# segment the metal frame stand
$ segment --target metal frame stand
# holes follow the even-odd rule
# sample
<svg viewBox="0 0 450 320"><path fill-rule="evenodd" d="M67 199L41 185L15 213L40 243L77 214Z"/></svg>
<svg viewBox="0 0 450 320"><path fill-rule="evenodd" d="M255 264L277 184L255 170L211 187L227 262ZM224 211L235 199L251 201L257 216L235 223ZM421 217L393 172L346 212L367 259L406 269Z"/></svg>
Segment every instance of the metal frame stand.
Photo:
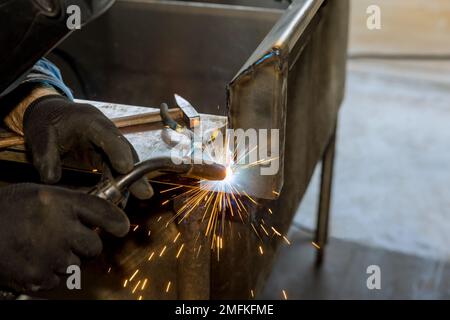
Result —
<svg viewBox="0 0 450 320"><path fill-rule="evenodd" d="M316 232L314 241L318 247L316 259L316 265L320 266L324 260L325 248L328 241L328 235L330 212L332 189L333 174L336 139L336 127L325 150L322 160L321 179L319 199Z"/></svg>

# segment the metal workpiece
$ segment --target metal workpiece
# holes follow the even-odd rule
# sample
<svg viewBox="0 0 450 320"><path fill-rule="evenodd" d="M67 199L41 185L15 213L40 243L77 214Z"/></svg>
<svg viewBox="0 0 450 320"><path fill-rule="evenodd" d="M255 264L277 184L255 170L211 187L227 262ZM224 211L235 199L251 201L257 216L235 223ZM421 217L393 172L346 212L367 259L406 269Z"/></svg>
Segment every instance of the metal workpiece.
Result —
<svg viewBox="0 0 450 320"><path fill-rule="evenodd" d="M271 144L277 144L279 148L279 169L277 175L265 176L256 173L252 177L254 184L252 193L260 198L269 199L276 199L280 193L283 186L284 176L284 158L286 123L288 96L288 85L289 71L302 51L296 48L302 48L306 42L306 37L302 37L305 33L324 0L301 0L293 3L286 11L229 84L227 90L228 101L229 123L232 128L249 129L274 129L279 130L279 141L272 141L269 133L266 147L260 143L258 147L270 150Z"/></svg>

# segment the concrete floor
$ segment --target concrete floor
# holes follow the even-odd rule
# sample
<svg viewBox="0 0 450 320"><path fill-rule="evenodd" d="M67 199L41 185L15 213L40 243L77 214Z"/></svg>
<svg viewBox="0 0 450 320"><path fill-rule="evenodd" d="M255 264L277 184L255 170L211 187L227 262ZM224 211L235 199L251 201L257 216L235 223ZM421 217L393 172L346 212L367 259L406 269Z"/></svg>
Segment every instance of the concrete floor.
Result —
<svg viewBox="0 0 450 320"><path fill-rule="evenodd" d="M326 258L322 266L318 269L315 265L316 250L311 244L312 235L293 227L290 234L292 246L283 246L271 276L263 293L257 298L262 299L284 299L283 289L286 293L288 299L389 299L450 299L450 263L420 258L416 256L403 254L382 249L372 248L355 242L331 238L327 247ZM367 286L367 268L371 265L377 265L380 269L380 289L369 290Z"/></svg>
<svg viewBox="0 0 450 320"><path fill-rule="evenodd" d="M340 117L331 222L331 236L343 240L348 240L364 245L439 260L450 260L450 160L450 62L436 63L353 61L349 63L347 94ZM295 219L296 224L310 229L314 228L318 181L317 172Z"/></svg>
<svg viewBox="0 0 450 320"><path fill-rule="evenodd" d="M340 115L334 189L331 213L331 237L326 252L324 263L320 269L314 265L316 249L311 245L312 233L307 231L315 228L316 208L319 184L319 170L317 170L295 218L295 226L291 229L290 238L293 246L283 245L265 290L259 297L265 299L283 299L282 289L286 291L289 299L450 299L450 147L450 62L372 61L349 61L347 93ZM381 290L368 290L366 283L368 276L367 267L371 265L378 265L381 271Z"/></svg>

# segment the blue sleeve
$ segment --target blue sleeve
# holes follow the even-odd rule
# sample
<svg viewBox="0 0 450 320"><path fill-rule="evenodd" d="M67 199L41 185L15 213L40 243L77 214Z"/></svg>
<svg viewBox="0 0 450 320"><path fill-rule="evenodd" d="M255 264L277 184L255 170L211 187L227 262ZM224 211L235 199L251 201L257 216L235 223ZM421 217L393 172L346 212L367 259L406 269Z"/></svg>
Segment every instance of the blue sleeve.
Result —
<svg viewBox="0 0 450 320"><path fill-rule="evenodd" d="M60 70L51 62L47 58L43 58L37 62L23 80L22 83L39 83L49 85L57 89L60 93L64 95L71 100L75 99L71 91L64 83L61 74Z"/></svg>

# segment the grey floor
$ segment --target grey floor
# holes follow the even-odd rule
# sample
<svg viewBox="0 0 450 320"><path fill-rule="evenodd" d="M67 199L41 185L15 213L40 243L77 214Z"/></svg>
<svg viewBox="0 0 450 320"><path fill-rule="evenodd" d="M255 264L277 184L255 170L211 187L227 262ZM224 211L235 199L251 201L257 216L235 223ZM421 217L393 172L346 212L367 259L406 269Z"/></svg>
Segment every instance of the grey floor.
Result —
<svg viewBox="0 0 450 320"><path fill-rule="evenodd" d="M389 64L361 62L349 63L347 94L340 116L332 209L331 236L338 239L354 241L361 244L438 260L450 260L450 68L450 63L406 64L401 62ZM315 210L318 187L318 174L316 174L295 219L296 223L312 229L315 222Z"/></svg>
<svg viewBox="0 0 450 320"><path fill-rule="evenodd" d="M260 298L282 299L282 290L286 290L289 299L450 299L450 71L450 62L421 62L351 61L349 65L347 92L340 116L331 219L331 237L323 267L317 270L314 265L315 249L311 244L312 235L300 230L312 230L315 225L316 203L318 192L319 172L317 171L295 218L295 226L291 231L292 246L283 246L265 290ZM366 285L367 275L366 270L369 265L378 265L381 269L382 290L369 290Z"/></svg>
<svg viewBox="0 0 450 320"><path fill-rule="evenodd" d="M279 257L263 293L257 298L264 299L284 299L282 290L285 290L288 299L388 299L450 299L450 263L443 262L366 246L355 242L331 238L327 248L326 257L320 269L315 266L316 249L311 244L312 234L293 228L290 237L292 241L291 247L286 245L281 248ZM380 269L381 290L369 290L367 286L367 268L372 265L377 265Z"/></svg>

